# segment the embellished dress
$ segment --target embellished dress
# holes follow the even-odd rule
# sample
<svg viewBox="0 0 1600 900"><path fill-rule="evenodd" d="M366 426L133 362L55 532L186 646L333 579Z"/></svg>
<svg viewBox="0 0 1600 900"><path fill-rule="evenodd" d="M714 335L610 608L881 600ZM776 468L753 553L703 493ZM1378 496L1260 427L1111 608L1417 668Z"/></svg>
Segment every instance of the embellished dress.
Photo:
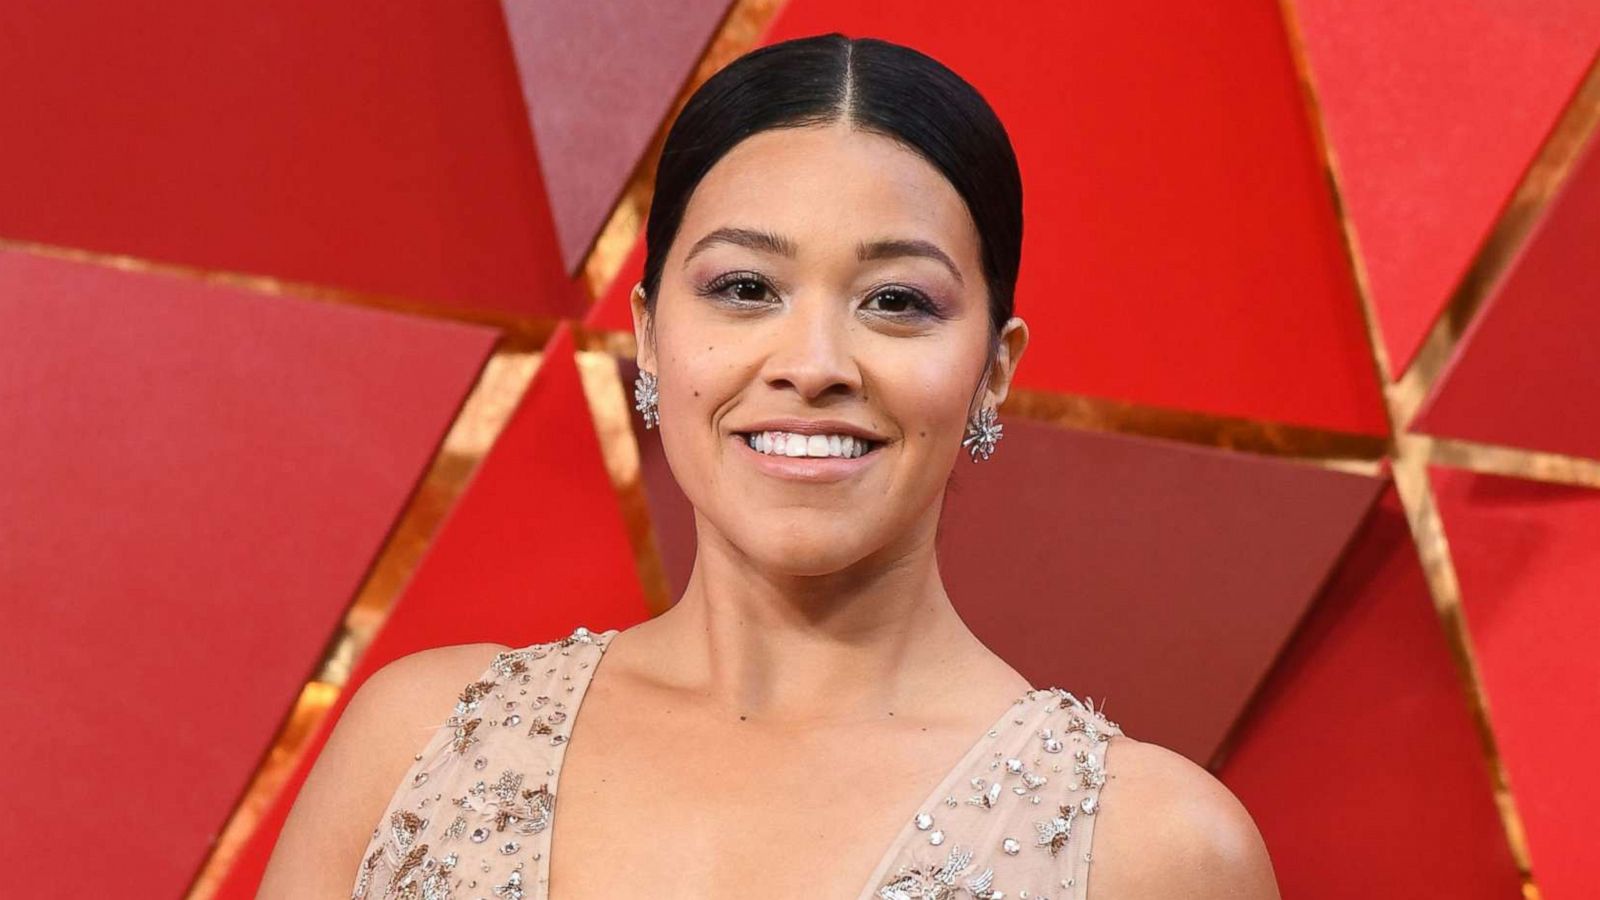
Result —
<svg viewBox="0 0 1600 900"><path fill-rule="evenodd" d="M500 653L476 681L463 686L453 713L439 727L402 780L372 834L357 874L352 900L547 900L551 829L567 736L601 654L617 631L593 632L581 627L565 638ZM1094 706L1059 688L1028 690L981 736L903 825L855 900L1085 900L1107 745L1123 732Z"/></svg>

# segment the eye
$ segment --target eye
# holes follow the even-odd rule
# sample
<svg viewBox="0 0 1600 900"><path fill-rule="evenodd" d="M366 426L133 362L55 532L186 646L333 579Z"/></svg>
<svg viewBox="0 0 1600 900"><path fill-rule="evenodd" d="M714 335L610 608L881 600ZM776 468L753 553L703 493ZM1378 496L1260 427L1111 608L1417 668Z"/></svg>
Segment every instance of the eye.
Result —
<svg viewBox="0 0 1600 900"><path fill-rule="evenodd" d="M867 302L869 309L874 302L881 302L876 311L898 316L919 315L923 314L936 315L939 311L936 305L918 291L900 287L891 287L880 291L872 296Z"/></svg>
<svg viewBox="0 0 1600 900"><path fill-rule="evenodd" d="M753 272L731 272L720 276L703 286L700 292L706 296L718 297L743 305L761 304L767 294L771 292L771 287L763 277Z"/></svg>

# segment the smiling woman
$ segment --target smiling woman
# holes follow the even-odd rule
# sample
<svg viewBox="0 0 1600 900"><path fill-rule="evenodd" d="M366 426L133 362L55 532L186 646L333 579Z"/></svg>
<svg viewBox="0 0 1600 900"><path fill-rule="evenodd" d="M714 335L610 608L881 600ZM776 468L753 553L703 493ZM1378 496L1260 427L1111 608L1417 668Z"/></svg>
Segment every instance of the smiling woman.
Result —
<svg viewBox="0 0 1600 900"><path fill-rule="evenodd" d="M639 403L694 511L698 553L684 593L667 613L624 631L585 631L517 650L500 645L440 648L393 662L358 691L297 801L263 886L262 897L355 896L359 898L989 898L1276 897L1271 870L1254 825L1237 800L1201 768L1162 747L1130 738L1099 709L1060 687L1036 688L976 638L958 616L941 582L933 545L947 481L964 445L981 462L1001 432L994 419L1028 343L1028 327L1012 313L1022 234L1022 178L1002 124L973 87L926 54L883 41L830 34L772 45L738 59L697 90L667 136L648 223L646 270L631 299L641 374Z"/></svg>

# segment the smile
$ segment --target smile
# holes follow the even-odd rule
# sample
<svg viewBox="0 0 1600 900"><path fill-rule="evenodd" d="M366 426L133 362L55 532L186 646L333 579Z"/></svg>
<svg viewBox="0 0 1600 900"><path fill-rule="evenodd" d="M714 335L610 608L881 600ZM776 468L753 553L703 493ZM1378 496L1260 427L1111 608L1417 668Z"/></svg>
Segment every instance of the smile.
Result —
<svg viewBox="0 0 1600 900"><path fill-rule="evenodd" d="M761 474L787 481L816 484L842 482L862 474L871 469L882 455L881 449L885 443L848 435L831 434L813 435L764 431L733 433L730 437L743 449L735 452L752 463Z"/></svg>
<svg viewBox="0 0 1600 900"><path fill-rule="evenodd" d="M750 449L765 455L793 458L837 458L850 459L862 457L882 444L851 435L829 434L801 434L778 431L762 431L739 434Z"/></svg>

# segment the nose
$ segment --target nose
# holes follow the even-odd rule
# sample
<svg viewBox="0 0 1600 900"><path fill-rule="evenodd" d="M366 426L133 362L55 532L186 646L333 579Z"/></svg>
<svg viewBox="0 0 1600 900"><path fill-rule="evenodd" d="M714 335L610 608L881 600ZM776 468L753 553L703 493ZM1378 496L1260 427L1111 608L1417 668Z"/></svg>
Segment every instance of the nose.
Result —
<svg viewBox="0 0 1600 900"><path fill-rule="evenodd" d="M769 386L779 389L791 389L807 401L814 402L834 393L846 396L861 389L861 374L852 347L852 323L846 305L835 297L796 298L776 323L770 335L769 350L761 374Z"/></svg>

